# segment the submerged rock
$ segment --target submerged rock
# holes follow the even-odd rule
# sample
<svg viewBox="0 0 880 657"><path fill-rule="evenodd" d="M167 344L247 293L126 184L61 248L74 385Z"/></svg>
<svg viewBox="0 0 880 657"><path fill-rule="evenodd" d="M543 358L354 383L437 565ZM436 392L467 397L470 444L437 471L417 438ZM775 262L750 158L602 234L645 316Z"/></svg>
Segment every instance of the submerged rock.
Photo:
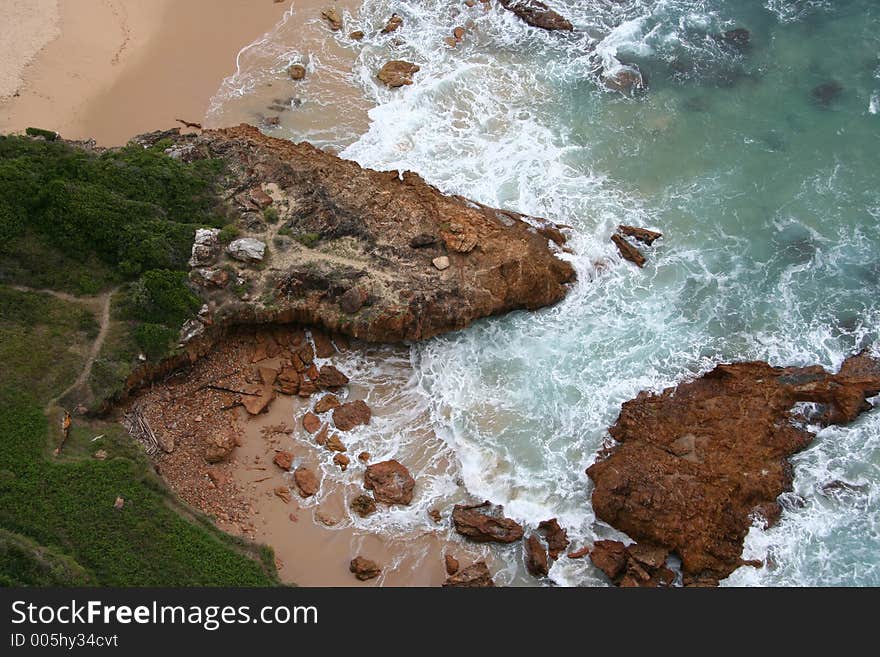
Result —
<svg viewBox="0 0 880 657"><path fill-rule="evenodd" d="M601 540L596 542L590 553L591 560L595 566L601 570L616 584L622 587L670 587L675 579L675 574L665 565L668 554L667 549L635 544L626 547L621 541Z"/></svg>
<svg viewBox="0 0 880 657"><path fill-rule="evenodd" d="M810 424L821 426L849 423L872 406L866 399L880 393L880 363L865 352L846 360L837 374L830 374L819 366L779 368L760 362L722 364L701 377L654 395L646 392L623 404L619 418L609 433L618 442L586 471L594 484L592 503L597 516L640 543L680 555L685 584L716 584L744 563L741 558L743 542L757 512L771 522L780 515L779 496L792 488L792 469L787 458L806 447L814 437L795 407L798 402L813 402L820 409L809 417ZM636 561L644 568L645 556L640 553Z"/></svg>
<svg viewBox="0 0 880 657"><path fill-rule="evenodd" d="M413 84L412 76L421 69L419 66L410 62L399 60L392 60L383 65L377 74L378 79L390 88L395 88Z"/></svg>
<svg viewBox="0 0 880 657"><path fill-rule="evenodd" d="M529 25L551 31L557 30L566 31L573 31L573 26L571 22L539 0L499 0L500 4L506 9L514 13Z"/></svg>
<svg viewBox="0 0 880 657"><path fill-rule="evenodd" d="M844 89L841 83L835 80L831 80L816 86L812 89L811 94L813 101L818 105L824 108L829 107L833 101L837 99L842 93Z"/></svg>
<svg viewBox="0 0 880 657"><path fill-rule="evenodd" d="M399 14L394 13L389 19L386 24L381 31L382 34L387 34L395 31L402 26L403 22L403 18L398 15Z"/></svg>
<svg viewBox="0 0 880 657"><path fill-rule="evenodd" d="M476 505L455 505L453 510L452 517L456 532L478 542L489 542L512 543L522 538L524 533L522 526L513 520L503 516L503 508L499 506L493 506L490 502L486 501Z"/></svg>
<svg viewBox="0 0 880 657"><path fill-rule="evenodd" d="M606 87L613 91L616 91L628 96L633 96L647 89L647 84L643 75L639 69L633 65L621 65L611 70L603 72L602 76L602 80Z"/></svg>
<svg viewBox="0 0 880 657"><path fill-rule="evenodd" d="M368 516L375 512L377 509L376 501L371 495L361 494L353 499L349 507L358 515L363 518Z"/></svg>
<svg viewBox="0 0 880 657"><path fill-rule="evenodd" d="M721 37L722 41L740 50L746 50L750 45L751 36L750 31L744 28L735 28L722 33Z"/></svg>
<svg viewBox="0 0 880 657"><path fill-rule="evenodd" d="M291 79L298 81L304 79L306 75L306 68L301 64L292 64L288 69L288 73Z"/></svg>

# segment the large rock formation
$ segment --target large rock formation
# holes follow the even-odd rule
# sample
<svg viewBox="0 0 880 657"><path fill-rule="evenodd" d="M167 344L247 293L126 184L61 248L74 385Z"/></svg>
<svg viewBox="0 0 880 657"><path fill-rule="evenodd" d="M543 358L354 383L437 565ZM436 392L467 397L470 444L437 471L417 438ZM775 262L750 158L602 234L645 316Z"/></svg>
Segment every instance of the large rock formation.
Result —
<svg viewBox="0 0 880 657"><path fill-rule="evenodd" d="M236 128L204 131L201 135L181 135L173 131L138 137L139 144L152 144L163 138L175 141L168 153L187 161L210 158L223 159L227 169L223 195L240 232L237 245L248 239L266 245L262 263L240 262L223 251L215 258L196 258L200 269L191 276L212 311L203 319L213 327L257 323L302 323L378 343L417 340L465 327L478 318L519 309L536 309L560 301L576 275L570 264L556 257L566 239L551 222L484 206L461 197L444 195L412 172L376 172L313 147L265 136L255 128L243 125ZM451 266L440 272L431 262L446 256ZM229 273L228 278L215 275L219 270Z"/></svg>
<svg viewBox="0 0 880 657"><path fill-rule="evenodd" d="M539 0L499 0L500 4L506 9L514 13L529 25L551 31L555 30L572 31L573 27L571 22Z"/></svg>
<svg viewBox="0 0 880 657"><path fill-rule="evenodd" d="M685 584L715 584L744 563L741 558L744 538L756 515L774 523L782 511L776 498L792 488L792 469L786 458L806 447L815 436L804 427L808 424L823 426L848 423L872 406L866 400L880 391L880 362L864 353L846 360L838 373L832 375L819 366L778 368L759 361L720 365L704 376L654 395L644 392L623 405L619 418L609 432L618 443L586 471L595 486L591 499L597 516L641 543L680 555Z"/></svg>

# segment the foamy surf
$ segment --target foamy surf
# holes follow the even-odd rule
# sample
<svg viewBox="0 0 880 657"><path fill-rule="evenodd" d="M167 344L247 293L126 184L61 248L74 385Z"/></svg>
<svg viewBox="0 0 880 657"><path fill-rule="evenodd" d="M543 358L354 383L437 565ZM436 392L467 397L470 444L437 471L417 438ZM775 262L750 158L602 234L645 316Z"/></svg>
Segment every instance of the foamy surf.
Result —
<svg viewBox="0 0 880 657"><path fill-rule="evenodd" d="M437 531L425 512L470 496L504 504L506 513L532 529L542 520L557 516L576 546L622 535L593 517L586 470L624 402L644 390L658 390L698 375L727 360L765 359L775 365L819 364L835 370L847 355L875 342L880 311L876 174L876 92L865 102L864 88L875 89L874 71L851 66L855 53L876 61L877 7L866 0L836 7L827 1L769 0L762 6L734 7L719 0L604 3L550 2L576 25L574 34L554 34L530 28L502 8L458 7L434 0L418 3L369 0L346 23L368 34L359 45L340 32L330 38L353 54L352 78L369 104L369 127L352 140L340 139L343 155L371 168L416 171L442 190L568 225L579 281L563 303L536 313L513 313L390 355L381 371L372 371L355 356L347 366L381 414L374 425L352 434L352 446L385 458L412 459L418 486L414 506L345 522L400 531ZM784 520L773 529L753 528L746 541L745 557L766 561L764 569L740 568L727 585L877 584L880 419L875 411L849 427L823 430L812 447L795 457L795 491L784 497ZM607 237L619 222L658 228L665 233L641 271L621 261ZM650 91L639 99L627 99L602 87L597 72L621 64L636 64L649 77ZM374 79L379 65L391 58L412 60L422 68L411 87L388 91ZM552 568L549 580L560 585L602 585L607 582L589 563L561 558ZM491 550L498 583L529 584L520 547ZM718 35L740 25L751 30L751 45L744 51L728 45ZM810 90L832 78L844 89L824 105ZM377 33L393 11L404 17L404 27L389 36ZM442 41L457 25L466 26L465 39L453 50ZM852 485L828 494L835 479ZM291 139L308 136L289 127Z"/></svg>

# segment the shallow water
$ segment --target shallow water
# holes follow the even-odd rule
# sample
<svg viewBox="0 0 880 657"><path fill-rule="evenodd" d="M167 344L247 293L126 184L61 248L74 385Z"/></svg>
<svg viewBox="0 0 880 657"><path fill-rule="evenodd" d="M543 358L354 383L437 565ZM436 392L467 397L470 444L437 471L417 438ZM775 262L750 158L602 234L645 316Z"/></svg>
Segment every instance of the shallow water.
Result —
<svg viewBox="0 0 880 657"><path fill-rule="evenodd" d="M585 470L625 401L644 389L662 389L729 359L765 359L777 365L821 364L835 369L846 355L876 342L880 307L880 115L880 5L871 0L768 0L750 3L672 0L615 2L559 0L550 3L577 26L574 35L530 29L507 11L436 1L367 0L341 33L325 37L351 52L354 73L340 73L371 105L366 133L351 129L320 137L367 167L416 171L441 189L573 226L571 241L580 282L563 303L537 313L515 313L411 348L412 374L405 383L420 420L410 429L403 413L395 420L399 435L414 437L428 425L455 461L419 495L420 509L449 497L458 478L470 494L505 504L506 512L529 525L556 515L577 545L617 533L593 517ZM746 540L746 557L767 559L767 567L739 569L727 582L736 585L880 585L880 413L874 412L849 427L823 430L810 448L795 457L795 495L788 496L782 521L772 529L753 528ZM644 271L620 261L608 237L619 222L663 230ZM634 63L648 76L650 91L634 100L602 89L596 70ZM408 59L422 66L413 86L393 92L377 86L372 73L388 58ZM604 579L587 561L560 560L550 574L560 585L601 585ZM527 583L520 549L506 549L499 583ZM736 26L751 30L751 46L740 52L714 36ZM405 18L404 28L390 36L375 34L393 10ZM294 116L277 133L298 140L310 136ZM822 494L822 485L837 478L859 487L837 495ZM458 24L469 27L463 43L453 50L442 41ZM357 45L345 36L350 29L365 29L369 37ZM406 522L431 522L412 514Z"/></svg>

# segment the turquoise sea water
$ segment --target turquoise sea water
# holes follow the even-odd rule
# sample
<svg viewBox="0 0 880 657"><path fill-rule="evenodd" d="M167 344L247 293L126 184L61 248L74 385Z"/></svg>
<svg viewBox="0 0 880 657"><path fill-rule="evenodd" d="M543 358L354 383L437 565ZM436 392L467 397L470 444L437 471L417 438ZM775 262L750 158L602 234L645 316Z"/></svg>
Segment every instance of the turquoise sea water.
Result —
<svg viewBox="0 0 880 657"><path fill-rule="evenodd" d="M529 525L556 515L578 544L617 533L593 517L585 472L623 403L643 389L662 389L728 360L765 359L776 365L820 364L835 369L848 354L877 343L880 297L880 4L873 0L698 0L548 1L577 26L573 35L531 29L506 11L437 0L367 0L350 24L379 28L393 11L404 17L404 27L392 36L372 36L357 46L340 33L338 42L358 52L353 81L374 104L366 133L346 132L343 120L336 142L346 156L372 168L416 171L443 190L569 224L579 282L565 302L538 313L515 313L411 348L415 374L410 390L456 462L454 474L471 494L504 504L508 513ZM746 542L746 557L768 559L765 569L739 569L726 583L737 585L880 585L880 412L872 412L850 427L822 430L811 448L795 457L795 492L786 496L783 520L772 529L753 528ZM608 238L619 222L663 231L644 271L620 260ZM637 65L649 80L649 92L634 99L608 92L597 80L598 67L612 68L622 62ZM413 86L396 92L377 87L371 73L388 58L408 59L423 67ZM557 585L597 585L604 581L588 562L562 559L550 572ZM501 583L525 583L520 552L508 551ZM737 26L751 31L750 47L739 51L715 37ZM837 478L858 486L846 494L824 495L822 485ZM469 28L463 44L451 50L441 40L460 24ZM438 485L419 502L427 509L444 488ZM812 90L830 84L839 91L820 99Z"/></svg>

